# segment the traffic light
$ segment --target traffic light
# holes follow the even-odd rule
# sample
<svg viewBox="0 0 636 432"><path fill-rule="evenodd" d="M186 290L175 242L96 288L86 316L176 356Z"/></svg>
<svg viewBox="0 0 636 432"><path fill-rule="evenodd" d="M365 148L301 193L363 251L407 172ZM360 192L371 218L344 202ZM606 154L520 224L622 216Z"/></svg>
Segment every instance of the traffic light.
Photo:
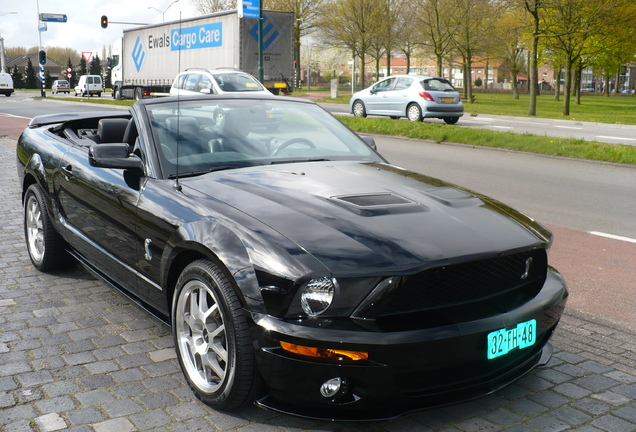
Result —
<svg viewBox="0 0 636 432"><path fill-rule="evenodd" d="M40 50L38 53L38 58L39 64L43 66L46 65L47 61L47 58L46 53L44 50Z"/></svg>
<svg viewBox="0 0 636 432"><path fill-rule="evenodd" d="M101 18L101 27L105 29L106 28L108 27L108 19L106 15L102 15Z"/></svg>

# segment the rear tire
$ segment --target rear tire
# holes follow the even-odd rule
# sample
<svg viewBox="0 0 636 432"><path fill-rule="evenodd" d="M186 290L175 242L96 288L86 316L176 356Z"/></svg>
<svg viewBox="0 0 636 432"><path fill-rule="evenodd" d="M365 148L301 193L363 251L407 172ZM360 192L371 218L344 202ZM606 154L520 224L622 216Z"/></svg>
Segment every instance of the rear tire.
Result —
<svg viewBox="0 0 636 432"><path fill-rule="evenodd" d="M415 122L417 121L418 122L422 120L422 112L420 106L416 103L411 103L407 108L407 118L411 121Z"/></svg>
<svg viewBox="0 0 636 432"><path fill-rule="evenodd" d="M172 324L174 343L178 359L188 384L200 400L217 409L229 410L236 409L244 405L252 398L256 372L255 359L248 319L230 281L217 265L207 260L198 260L187 266L179 277L173 299L172 312Z"/></svg>
<svg viewBox="0 0 636 432"><path fill-rule="evenodd" d="M442 119L444 120L446 124L452 125L457 123L459 119L459 117L451 117L450 118L446 118Z"/></svg>
<svg viewBox="0 0 636 432"><path fill-rule="evenodd" d="M143 99L143 92L142 88L138 87L134 90L135 100L139 100Z"/></svg>
<svg viewBox="0 0 636 432"><path fill-rule="evenodd" d="M357 117L363 117L361 118L367 117L366 109L364 104L362 101L358 100L356 101L355 101L352 107L352 111L354 116Z"/></svg>
<svg viewBox="0 0 636 432"><path fill-rule="evenodd" d="M43 272L55 270L68 266L72 261L66 250L64 241L54 228L47 209L44 195L41 189L37 184L33 184L27 190L24 200L24 230L27 247L31 261L35 268Z"/></svg>

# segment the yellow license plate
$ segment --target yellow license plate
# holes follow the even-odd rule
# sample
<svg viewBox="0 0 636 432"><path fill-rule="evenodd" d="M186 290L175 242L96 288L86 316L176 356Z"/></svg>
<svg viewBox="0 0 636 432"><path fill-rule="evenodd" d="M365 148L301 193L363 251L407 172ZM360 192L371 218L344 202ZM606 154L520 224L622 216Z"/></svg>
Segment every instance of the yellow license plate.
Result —
<svg viewBox="0 0 636 432"><path fill-rule="evenodd" d="M450 98L446 97L447 98L442 98L442 101L445 102L454 102L454 98Z"/></svg>

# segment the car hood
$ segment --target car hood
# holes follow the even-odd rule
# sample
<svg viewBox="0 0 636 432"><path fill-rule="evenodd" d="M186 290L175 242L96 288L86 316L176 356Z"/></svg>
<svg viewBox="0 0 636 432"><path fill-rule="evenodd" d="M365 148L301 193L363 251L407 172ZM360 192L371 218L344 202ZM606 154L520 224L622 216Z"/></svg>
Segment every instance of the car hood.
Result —
<svg viewBox="0 0 636 432"><path fill-rule="evenodd" d="M186 180L187 185L242 211L278 232L318 259L335 274L343 276L395 273L493 255L505 251L536 247L548 244L552 234L532 220L496 201L433 178L401 169L387 164L339 162L314 162L278 166L258 167L213 173L200 177Z"/></svg>

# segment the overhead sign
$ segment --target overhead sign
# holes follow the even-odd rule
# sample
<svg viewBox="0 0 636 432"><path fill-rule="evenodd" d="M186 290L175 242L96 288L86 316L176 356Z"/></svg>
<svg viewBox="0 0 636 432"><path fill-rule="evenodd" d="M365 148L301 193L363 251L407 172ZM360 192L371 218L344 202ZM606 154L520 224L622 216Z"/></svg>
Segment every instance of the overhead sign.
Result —
<svg viewBox="0 0 636 432"><path fill-rule="evenodd" d="M260 19L260 0L238 0L237 4L237 8L239 17L243 18L247 18Z"/></svg>
<svg viewBox="0 0 636 432"><path fill-rule="evenodd" d="M67 21L67 15L63 14L58 14L40 13L39 15L40 21L47 22L59 22L66 23Z"/></svg>

